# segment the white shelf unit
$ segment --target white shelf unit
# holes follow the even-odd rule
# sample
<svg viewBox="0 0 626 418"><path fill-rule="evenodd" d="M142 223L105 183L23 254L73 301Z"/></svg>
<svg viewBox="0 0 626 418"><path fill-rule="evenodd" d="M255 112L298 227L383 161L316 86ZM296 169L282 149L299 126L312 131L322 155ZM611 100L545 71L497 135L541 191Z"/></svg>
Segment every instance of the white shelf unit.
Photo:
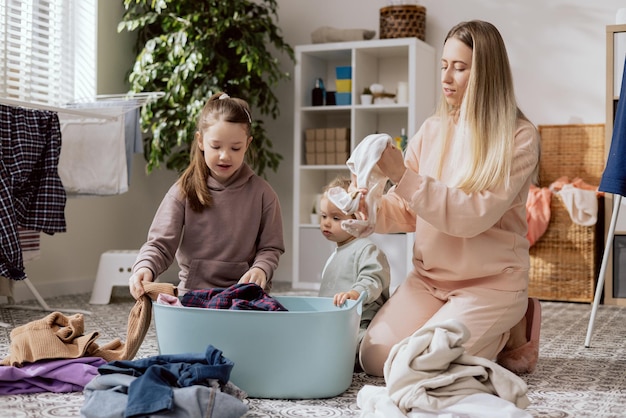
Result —
<svg viewBox="0 0 626 418"><path fill-rule="evenodd" d="M315 198L326 184L339 174L350 175L345 163L334 165L307 165L305 155L305 130L317 128L349 128L349 150L353 150L363 138L372 133L387 133L393 137L400 135L401 129L405 127L408 138L415 134L425 119L434 112L437 80L434 48L415 37L391 39L319 44L295 46L296 61L294 77L295 84L294 141L293 264L293 287L303 289L318 289L324 264L336 244L325 240L319 229L319 225L311 224L310 217ZM413 234L374 234L372 238L386 254L391 264L392 290L405 278L411 266ZM322 78L327 91L335 91L335 72L337 66L352 66L352 103L348 105L312 106L312 91L316 78ZM385 92L394 93L398 82L408 82L408 102L404 104L383 104L361 105L359 98L362 89L374 83L383 84Z"/></svg>

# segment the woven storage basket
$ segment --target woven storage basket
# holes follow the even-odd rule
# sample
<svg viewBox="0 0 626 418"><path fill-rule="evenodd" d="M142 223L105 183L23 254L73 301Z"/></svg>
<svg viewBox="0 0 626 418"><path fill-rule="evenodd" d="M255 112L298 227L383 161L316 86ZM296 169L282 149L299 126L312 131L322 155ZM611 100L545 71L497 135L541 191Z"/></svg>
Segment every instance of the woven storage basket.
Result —
<svg viewBox="0 0 626 418"><path fill-rule="evenodd" d="M425 40L425 35L426 7L415 5L397 5L384 7L380 9L380 39L395 38L416 37L423 41Z"/></svg>
<svg viewBox="0 0 626 418"><path fill-rule="evenodd" d="M545 300L580 302L589 302L593 301L595 283L599 270L599 262L604 240L604 220L603 199L599 198L597 225L586 227L573 223L567 210L559 197L554 193L551 202L551 217L549 225L545 233L530 249L531 263L529 290L529 296ZM542 146L540 165L540 187L549 187L551 183L563 176L567 176L571 180L578 177L591 185L599 185L604 168L604 125L600 124L582 125L544 125L538 127Z"/></svg>

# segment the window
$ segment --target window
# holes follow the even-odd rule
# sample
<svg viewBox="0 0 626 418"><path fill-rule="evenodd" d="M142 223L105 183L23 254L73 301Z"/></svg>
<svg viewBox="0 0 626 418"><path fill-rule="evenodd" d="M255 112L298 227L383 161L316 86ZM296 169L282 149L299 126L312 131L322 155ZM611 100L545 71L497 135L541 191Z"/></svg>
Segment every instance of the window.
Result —
<svg viewBox="0 0 626 418"><path fill-rule="evenodd" d="M94 96L96 89L96 0L0 0L0 96L24 101L57 105L70 102L77 98Z"/></svg>

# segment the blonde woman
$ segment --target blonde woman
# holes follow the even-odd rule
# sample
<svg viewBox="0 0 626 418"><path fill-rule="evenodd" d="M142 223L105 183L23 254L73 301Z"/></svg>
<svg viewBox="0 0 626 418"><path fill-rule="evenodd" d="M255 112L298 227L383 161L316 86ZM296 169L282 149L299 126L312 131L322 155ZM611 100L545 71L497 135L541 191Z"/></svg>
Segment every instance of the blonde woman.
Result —
<svg viewBox="0 0 626 418"><path fill-rule="evenodd" d="M413 268L406 279L374 317L362 342L360 356L362 367L368 374L382 376L384 363L392 347L422 327L437 324L449 319L459 320L469 329L471 336L464 346L468 354L495 360L506 344L511 350L527 343L525 317L528 307L529 249L525 205L530 185L537 174L540 148L538 132L517 107L506 48L499 32L492 24L480 20L459 23L446 36L441 61L442 100L436 114L426 120L409 144L404 159L401 152L390 144L377 164L395 185L383 198L377 214L376 232L415 232Z"/></svg>

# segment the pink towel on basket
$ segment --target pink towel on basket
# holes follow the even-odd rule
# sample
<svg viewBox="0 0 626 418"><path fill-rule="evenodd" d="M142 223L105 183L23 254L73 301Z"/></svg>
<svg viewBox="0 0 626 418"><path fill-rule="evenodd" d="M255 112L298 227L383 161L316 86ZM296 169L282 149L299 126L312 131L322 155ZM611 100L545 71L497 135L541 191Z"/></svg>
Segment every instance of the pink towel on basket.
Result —
<svg viewBox="0 0 626 418"><path fill-rule="evenodd" d="M550 205L551 203L552 193L549 188L532 185L531 184L526 205L526 217L528 225L527 239L532 247L537 241L546 231L550 222L551 212Z"/></svg>

